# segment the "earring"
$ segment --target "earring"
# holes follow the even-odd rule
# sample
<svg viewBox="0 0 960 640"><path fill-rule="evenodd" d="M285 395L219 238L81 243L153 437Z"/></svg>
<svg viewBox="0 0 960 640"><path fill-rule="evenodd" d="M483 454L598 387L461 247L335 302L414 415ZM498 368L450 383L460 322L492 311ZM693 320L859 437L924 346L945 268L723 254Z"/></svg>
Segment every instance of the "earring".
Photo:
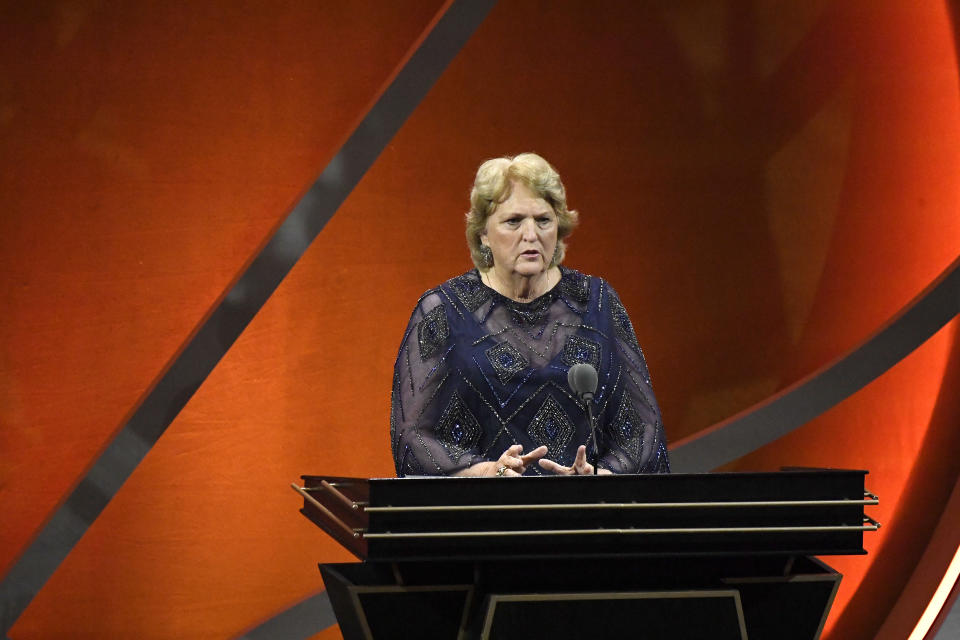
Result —
<svg viewBox="0 0 960 640"><path fill-rule="evenodd" d="M558 242L555 247L555 249L551 261L550 266L554 266L558 265L561 259L561 252L560 243Z"/></svg>
<svg viewBox="0 0 960 640"><path fill-rule="evenodd" d="M489 246L481 244L479 248L479 251L482 264L485 268L489 268L493 266L494 262L492 251Z"/></svg>

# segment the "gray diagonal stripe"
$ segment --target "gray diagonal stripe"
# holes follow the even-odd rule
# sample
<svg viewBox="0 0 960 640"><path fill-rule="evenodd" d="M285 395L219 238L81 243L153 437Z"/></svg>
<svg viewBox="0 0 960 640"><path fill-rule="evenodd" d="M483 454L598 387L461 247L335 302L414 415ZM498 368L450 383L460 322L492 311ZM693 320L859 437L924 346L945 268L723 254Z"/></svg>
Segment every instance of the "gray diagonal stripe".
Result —
<svg viewBox="0 0 960 640"><path fill-rule="evenodd" d="M241 635L236 640L293 640L307 638L320 632L336 623L335 616L329 599L326 592L319 592L295 604Z"/></svg>
<svg viewBox="0 0 960 640"><path fill-rule="evenodd" d="M312 242L494 6L497 0L455 0L326 168L232 288L133 413L129 421L111 441L89 471L13 565L0 584L0 633L6 633L149 451Z"/></svg>
<svg viewBox="0 0 960 640"><path fill-rule="evenodd" d="M676 472L705 472L735 460L783 436L815 418L856 392L881 375L928 339L960 312L960 259L956 259L925 292L905 308L874 336L836 362L815 372L786 392L755 408L719 428L694 437L670 452L672 470Z"/></svg>
<svg viewBox="0 0 960 640"><path fill-rule="evenodd" d="M960 637L960 597L957 597L954 601L946 616L936 634L934 640L955 640ZM949 606L950 604L949 599L944 605ZM958 585L954 585L954 590L958 589Z"/></svg>

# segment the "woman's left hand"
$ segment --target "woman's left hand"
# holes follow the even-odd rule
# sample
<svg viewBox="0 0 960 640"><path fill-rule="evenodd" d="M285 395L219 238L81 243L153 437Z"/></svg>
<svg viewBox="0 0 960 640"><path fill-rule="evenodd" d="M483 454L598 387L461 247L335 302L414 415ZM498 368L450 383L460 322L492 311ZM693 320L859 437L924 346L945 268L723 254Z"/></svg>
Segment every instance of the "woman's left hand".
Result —
<svg viewBox="0 0 960 640"><path fill-rule="evenodd" d="M594 475L594 466L587 462L586 449L586 445L582 445L578 448L574 463L570 466L564 466L545 458L539 460L540 467L557 475ZM602 475L612 474L609 470L600 468L598 473Z"/></svg>

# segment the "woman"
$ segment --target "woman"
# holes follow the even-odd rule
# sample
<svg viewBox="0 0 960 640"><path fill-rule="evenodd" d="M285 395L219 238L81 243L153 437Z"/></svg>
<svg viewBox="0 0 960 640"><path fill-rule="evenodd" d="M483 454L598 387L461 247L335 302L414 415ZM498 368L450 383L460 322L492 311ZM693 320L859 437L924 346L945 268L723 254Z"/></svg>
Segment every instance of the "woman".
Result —
<svg viewBox="0 0 960 640"><path fill-rule="evenodd" d="M567 209L564 188L556 171L540 156L530 153L487 161L478 169L467 217L467 241L476 268L425 293L417 303L401 345L395 366L391 418L391 438L397 475L510 476L552 474L594 474L589 459L599 459L598 473L669 472L669 462L659 410L651 387L647 367L628 315L614 290L605 281L561 266L565 251L565 240L579 220L576 212ZM591 439L585 408L567 386L567 370L582 361L593 365L599 373L599 385L593 403L599 449Z"/></svg>

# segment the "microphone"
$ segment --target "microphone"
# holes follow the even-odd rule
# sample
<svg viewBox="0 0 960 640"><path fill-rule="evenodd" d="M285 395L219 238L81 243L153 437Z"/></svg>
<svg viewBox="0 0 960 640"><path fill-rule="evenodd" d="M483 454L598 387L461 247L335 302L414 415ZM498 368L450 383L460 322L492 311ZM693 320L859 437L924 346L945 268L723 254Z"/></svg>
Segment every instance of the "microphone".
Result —
<svg viewBox="0 0 960 640"><path fill-rule="evenodd" d="M587 363L579 363L570 367L568 371L568 385L581 402L585 405L591 433L594 445L593 467L595 476L598 470L599 449L592 410L592 401L598 385L598 374L595 368Z"/></svg>
<svg viewBox="0 0 960 640"><path fill-rule="evenodd" d="M588 400L592 400L598 385L598 374L595 368L591 364L585 363L580 363L572 366L568 371L568 383L571 389L581 401Z"/></svg>

